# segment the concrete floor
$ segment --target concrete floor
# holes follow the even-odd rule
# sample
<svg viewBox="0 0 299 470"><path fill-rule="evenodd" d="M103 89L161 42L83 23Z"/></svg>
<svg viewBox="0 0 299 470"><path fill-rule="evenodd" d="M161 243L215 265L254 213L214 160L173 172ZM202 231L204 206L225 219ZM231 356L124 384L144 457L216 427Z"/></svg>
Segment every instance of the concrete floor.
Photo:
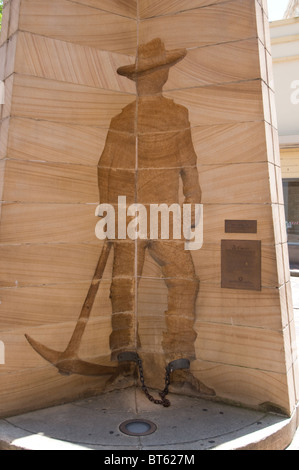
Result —
<svg viewBox="0 0 299 470"><path fill-rule="evenodd" d="M288 425L288 420L281 416L229 406L197 398L170 394L172 408L164 408L150 403L140 389L130 388L125 390L112 392L102 396L27 414L21 416L0 420L0 449L61 450L137 450L204 450L213 449L228 450L241 448L252 442L257 442L264 439ZM146 419L155 423L157 427L156 432L146 437L131 437L122 433L119 428L120 424L129 419L141 419ZM299 278L293 277L292 281L296 326L299 339ZM292 444L288 450L299 450L299 431Z"/></svg>
<svg viewBox="0 0 299 470"><path fill-rule="evenodd" d="M102 396L44 410L34 412L0 421L0 449L2 441L16 448L35 450L174 450L186 451L191 450L226 449L238 448L247 444L253 439L264 438L270 429L280 430L288 420L284 417L221 404L192 397L170 395L172 408L164 408L150 403L140 389L133 388L111 392ZM122 433L119 428L120 424L129 419L142 419L151 420L157 427L157 431L147 437L131 437Z"/></svg>

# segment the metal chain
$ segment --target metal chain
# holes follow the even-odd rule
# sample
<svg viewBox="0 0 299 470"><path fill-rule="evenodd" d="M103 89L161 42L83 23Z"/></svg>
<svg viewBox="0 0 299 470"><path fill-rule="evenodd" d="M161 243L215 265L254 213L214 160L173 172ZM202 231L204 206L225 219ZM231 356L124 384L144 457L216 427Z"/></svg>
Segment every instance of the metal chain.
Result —
<svg viewBox="0 0 299 470"><path fill-rule="evenodd" d="M142 387L142 389L148 399L153 403L157 405L162 405L162 406L167 408L171 406L171 402L167 399L166 398L169 392L170 380L171 368L167 367L166 370L165 383L165 387L163 391L159 393L161 400L157 399L156 399L150 394L148 389L145 383L143 365L141 358L138 358L138 362L137 362L139 370L140 380Z"/></svg>

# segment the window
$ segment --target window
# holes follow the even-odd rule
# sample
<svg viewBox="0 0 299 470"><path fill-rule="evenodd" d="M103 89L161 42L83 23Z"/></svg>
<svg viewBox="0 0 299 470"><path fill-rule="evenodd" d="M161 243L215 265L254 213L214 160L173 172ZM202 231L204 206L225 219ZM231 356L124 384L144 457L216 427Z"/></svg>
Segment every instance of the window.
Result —
<svg viewBox="0 0 299 470"><path fill-rule="evenodd" d="M283 187L284 185L285 211L286 209L286 222L287 228L290 258L291 267L295 269L299 269L299 179L290 179L288 180L284 180Z"/></svg>

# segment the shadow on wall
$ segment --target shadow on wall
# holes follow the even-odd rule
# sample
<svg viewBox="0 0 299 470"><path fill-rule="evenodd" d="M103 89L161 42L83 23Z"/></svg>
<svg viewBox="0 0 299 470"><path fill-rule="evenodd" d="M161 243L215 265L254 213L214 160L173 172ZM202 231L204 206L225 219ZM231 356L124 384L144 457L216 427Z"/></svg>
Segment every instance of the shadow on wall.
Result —
<svg viewBox="0 0 299 470"><path fill-rule="evenodd" d="M112 119L104 150L99 163L98 178L101 203L116 206L120 196L125 196L129 204L136 202L145 206L152 204L180 204L180 181L183 187L184 204L196 205L201 203L201 191L197 166L197 159L192 140L188 109L163 96L163 88L169 77L169 69L186 57L186 49L167 51L162 40L157 38L139 47L136 63L118 69L118 74L135 81L137 90L137 100L123 109L122 113ZM138 320L134 305L137 286L136 277L140 280L142 275L146 250L160 267L168 290L168 309L165 313L166 330L163 334L162 345L165 357L165 364L160 360L152 364L152 369L163 377L166 363L183 359L196 360L195 345L197 334L194 328L196 313L196 302L199 290L199 283L190 251L185 249L185 241L175 241L170 229L168 240L152 240L149 235L147 240L115 240L105 244L91 285L73 335L65 352L61 353L50 349L27 336L28 342L42 357L53 364L63 374L97 375L122 374L123 370L87 363L77 357L81 343L113 244L114 259L111 292L112 314L112 333L110 337L111 361L117 361L121 353L136 351L142 347L138 330ZM214 391L209 389L193 376L189 369L179 374L179 381L188 382L200 392L214 396Z"/></svg>

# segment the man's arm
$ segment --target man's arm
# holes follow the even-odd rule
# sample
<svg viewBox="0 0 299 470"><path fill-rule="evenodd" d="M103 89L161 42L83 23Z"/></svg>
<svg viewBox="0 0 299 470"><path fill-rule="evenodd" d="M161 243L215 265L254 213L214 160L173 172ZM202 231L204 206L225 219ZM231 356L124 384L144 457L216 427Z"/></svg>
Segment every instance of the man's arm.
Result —
<svg viewBox="0 0 299 470"><path fill-rule="evenodd" d="M185 204L200 204L202 197L202 193L199 181L199 178L197 166L197 155L196 155L192 140L191 129L189 128L182 132L179 139L180 141L181 174L183 184L183 191L185 198Z"/></svg>
<svg viewBox="0 0 299 470"><path fill-rule="evenodd" d="M109 203L109 196L108 190L109 182L109 175L113 162L114 141L111 130L109 131L107 137L104 149L99 161L98 166L98 178L99 196L99 200L101 204Z"/></svg>

